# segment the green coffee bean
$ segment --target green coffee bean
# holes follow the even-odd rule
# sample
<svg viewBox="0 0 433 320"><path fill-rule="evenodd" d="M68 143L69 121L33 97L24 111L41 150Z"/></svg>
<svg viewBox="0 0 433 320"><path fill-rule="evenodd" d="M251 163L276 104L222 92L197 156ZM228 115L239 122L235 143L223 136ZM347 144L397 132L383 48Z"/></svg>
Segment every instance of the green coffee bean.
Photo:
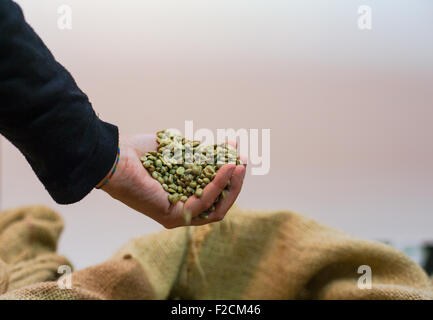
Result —
<svg viewBox="0 0 433 320"><path fill-rule="evenodd" d="M182 175L184 174L185 170L185 168L184 167L180 167L176 170L176 174L181 176Z"/></svg>
<svg viewBox="0 0 433 320"><path fill-rule="evenodd" d="M196 175L194 176L200 175L202 167L201 169L201 166L194 165L196 166L193 166L192 170L192 174Z"/></svg>
<svg viewBox="0 0 433 320"><path fill-rule="evenodd" d="M195 181L191 181L193 182L190 182L189 186L192 188L196 188L197 184Z"/></svg>
<svg viewBox="0 0 433 320"><path fill-rule="evenodd" d="M168 198L170 202L170 203L174 204L177 203L180 199L179 195L176 193L172 194L171 193L168 197Z"/></svg>
<svg viewBox="0 0 433 320"><path fill-rule="evenodd" d="M199 198L203 195L202 194L203 190L201 188L197 188L195 192L195 196Z"/></svg>

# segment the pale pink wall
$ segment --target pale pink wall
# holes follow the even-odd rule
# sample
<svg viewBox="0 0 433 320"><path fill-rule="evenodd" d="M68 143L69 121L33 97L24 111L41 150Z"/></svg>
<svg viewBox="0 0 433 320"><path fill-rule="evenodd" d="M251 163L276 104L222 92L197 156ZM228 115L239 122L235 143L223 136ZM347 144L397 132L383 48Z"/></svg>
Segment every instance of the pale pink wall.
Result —
<svg viewBox="0 0 433 320"><path fill-rule="evenodd" d="M306 1L163 1L39 1L21 0L21 4L28 19L57 57L72 73L103 119L118 124L122 132L151 132L168 127L183 128L184 120L194 120L195 128L271 128L271 170L268 176L247 176L238 204L247 208L283 208L303 213L328 224L365 238L426 239L432 237L433 213L433 94L432 90L433 70L433 3L428 1L384 1L373 5L373 30L361 32L356 27L358 1L334 1L330 2ZM49 197L19 152L2 140L2 208L25 204L44 203L57 209L67 221L59 250L81 267L102 261L129 238L159 229L158 225L96 191L79 203L71 206L58 206ZM68 3L73 11L73 30L57 30L57 6Z"/></svg>

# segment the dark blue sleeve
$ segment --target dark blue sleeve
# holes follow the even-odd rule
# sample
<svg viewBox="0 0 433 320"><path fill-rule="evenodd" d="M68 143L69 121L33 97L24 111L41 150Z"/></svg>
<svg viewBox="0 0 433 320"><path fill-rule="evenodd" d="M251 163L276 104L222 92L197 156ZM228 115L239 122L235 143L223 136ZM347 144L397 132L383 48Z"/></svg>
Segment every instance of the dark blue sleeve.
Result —
<svg viewBox="0 0 433 320"><path fill-rule="evenodd" d="M86 196L98 182L102 180L114 164L118 145L118 127L100 120L95 113L87 97L77 86L69 72L59 64L32 28L26 23L21 9L17 4L9 0L0 0L0 133L15 145L25 157L42 183L56 202L66 204L77 202Z"/></svg>

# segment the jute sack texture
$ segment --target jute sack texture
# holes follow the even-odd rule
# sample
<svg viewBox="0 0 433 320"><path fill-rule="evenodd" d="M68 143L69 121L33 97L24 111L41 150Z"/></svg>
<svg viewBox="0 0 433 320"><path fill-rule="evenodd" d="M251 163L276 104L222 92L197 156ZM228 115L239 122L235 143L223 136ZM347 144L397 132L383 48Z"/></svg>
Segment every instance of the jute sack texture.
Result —
<svg viewBox="0 0 433 320"><path fill-rule="evenodd" d="M233 207L222 222L198 227L187 227L168 230L130 240L106 262L72 273L72 289L61 289L54 278L53 270L64 258L55 254L55 245L62 226L60 217L51 210L44 207L28 207L9 211L8 215L18 212L23 216L39 217L43 221L34 225L45 225L44 232L37 233L40 237L33 246L27 241L21 240L22 246L11 245L15 253L9 252L2 242L4 233L10 235L4 239L11 238L13 232L3 225L5 211L0 216L0 257L4 260L0 266L0 288L9 283L0 299L232 299L433 299L432 281L419 266L405 255L381 243L357 239L343 232L330 228L304 216L287 211L248 211ZM40 269L47 268L45 273L39 272L40 277L21 277L21 282L4 280L14 278L16 265L32 259L42 259L39 264ZM360 266L371 268L371 289L365 288L365 282L359 279L364 275L357 272ZM29 229L17 228L22 235L16 239L24 239ZM24 259L16 256L32 257Z"/></svg>
<svg viewBox="0 0 433 320"><path fill-rule="evenodd" d="M56 254L57 243L63 227L63 222L60 216L54 211L44 206L29 206L10 210L6 210L0 213L0 293L20 288L33 283L49 281L57 279L59 275L58 270L59 266L66 265L72 267L70 262L64 257Z"/></svg>

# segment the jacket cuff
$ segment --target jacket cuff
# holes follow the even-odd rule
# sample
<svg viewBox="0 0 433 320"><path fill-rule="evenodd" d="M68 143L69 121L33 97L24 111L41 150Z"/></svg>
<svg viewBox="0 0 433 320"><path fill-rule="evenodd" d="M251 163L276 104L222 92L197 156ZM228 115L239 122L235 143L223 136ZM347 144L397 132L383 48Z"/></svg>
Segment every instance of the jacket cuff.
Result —
<svg viewBox="0 0 433 320"><path fill-rule="evenodd" d="M48 192L57 203L62 204L71 204L81 200L92 191L95 187L109 172L112 168L116 160L119 143L119 134L117 126L99 120L95 122L99 128L96 131L98 135L97 139L97 143L92 153L86 161L77 168L71 175L69 180L69 184L60 188L46 186Z"/></svg>

